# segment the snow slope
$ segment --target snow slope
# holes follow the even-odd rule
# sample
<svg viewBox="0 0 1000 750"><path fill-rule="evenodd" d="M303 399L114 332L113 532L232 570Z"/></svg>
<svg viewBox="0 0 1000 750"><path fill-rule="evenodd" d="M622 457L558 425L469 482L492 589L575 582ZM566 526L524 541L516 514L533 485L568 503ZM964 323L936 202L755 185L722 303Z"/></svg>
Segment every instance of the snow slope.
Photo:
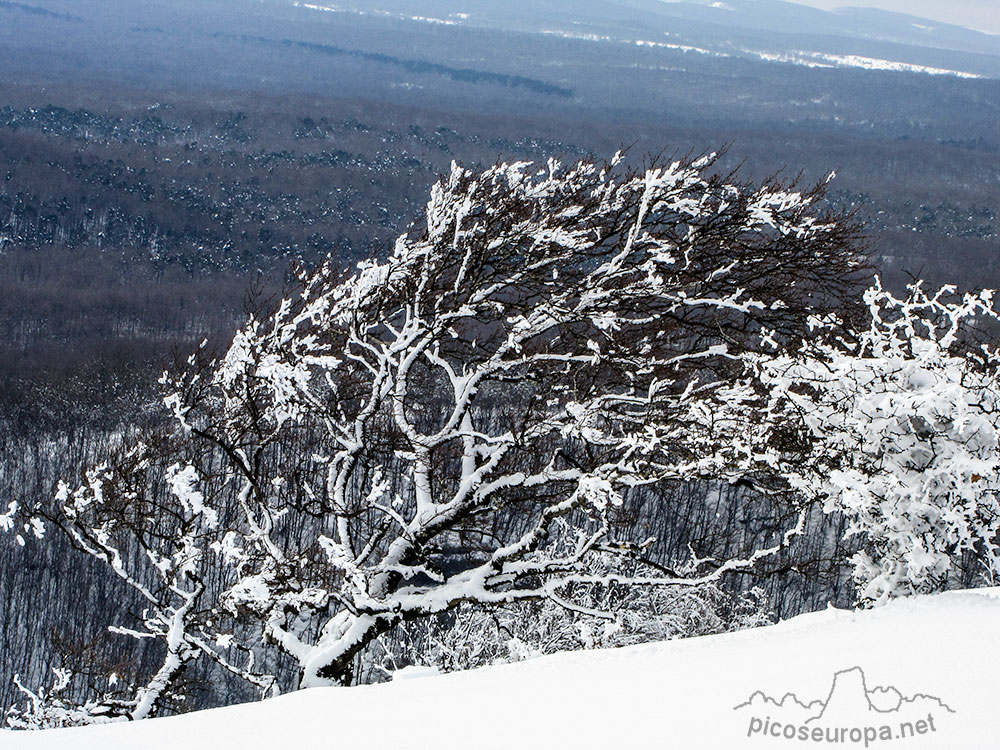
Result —
<svg viewBox="0 0 1000 750"><path fill-rule="evenodd" d="M256 748L418 748L481 750L496 748L765 748L825 747L831 731L835 746L921 748L999 747L996 694L1000 679L1000 589L984 589L895 602L870 613L826 610L753 631L605 651L562 654L517 664L351 689L314 689L259 703L131 724L34 733L0 733L2 750L69 750ZM789 726L795 739L784 739Z"/></svg>

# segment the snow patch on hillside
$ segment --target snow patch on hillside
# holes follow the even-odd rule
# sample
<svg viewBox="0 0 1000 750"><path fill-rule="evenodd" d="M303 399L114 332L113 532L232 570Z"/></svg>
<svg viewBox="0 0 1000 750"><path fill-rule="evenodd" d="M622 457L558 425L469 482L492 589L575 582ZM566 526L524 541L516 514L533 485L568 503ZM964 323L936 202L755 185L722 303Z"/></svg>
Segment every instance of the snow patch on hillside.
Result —
<svg viewBox="0 0 1000 750"><path fill-rule="evenodd" d="M446 19L424 16L412 16L376 10L364 10L356 8L334 5L325 5L295 1L291 3L293 7L309 10L333 13L344 13L363 16L378 16L431 24L454 26L458 25L469 18L469 14L461 13L454 13Z"/></svg>
<svg viewBox="0 0 1000 750"><path fill-rule="evenodd" d="M939 76L944 75L970 79L980 79L984 76L963 71L926 66L855 55L838 55L798 50L788 53L777 53L745 49L744 52L766 61L785 63L817 68L829 68L846 67L870 70L918 73Z"/></svg>
<svg viewBox="0 0 1000 750"><path fill-rule="evenodd" d="M635 40L616 38L610 36L584 32L553 29L545 29L540 32L544 35L576 40L591 42L611 43L672 50L674 51L689 52L718 57L731 57L727 53L696 46L670 42L663 42L639 39Z"/></svg>
<svg viewBox="0 0 1000 750"><path fill-rule="evenodd" d="M922 73L930 75L943 75L956 76L961 78L976 79L983 77L979 75L962 71L899 62L854 55L837 55L817 53L799 53L817 59L831 62L838 66L855 67L871 70L881 70Z"/></svg>
<svg viewBox="0 0 1000 750"><path fill-rule="evenodd" d="M722 57L729 57L726 54L694 46L680 44L641 40L636 40L635 45L642 47L651 47L668 49Z"/></svg>

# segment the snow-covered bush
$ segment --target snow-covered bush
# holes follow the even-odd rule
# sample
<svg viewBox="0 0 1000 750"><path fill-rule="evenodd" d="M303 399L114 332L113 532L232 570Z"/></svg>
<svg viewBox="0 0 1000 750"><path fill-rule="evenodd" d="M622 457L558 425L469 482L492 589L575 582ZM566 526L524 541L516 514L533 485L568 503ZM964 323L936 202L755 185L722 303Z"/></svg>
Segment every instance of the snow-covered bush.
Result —
<svg viewBox="0 0 1000 750"><path fill-rule="evenodd" d="M867 545L852 559L860 603L881 604L891 597L936 591L948 586L963 553L974 553L990 579L1000 571L998 536L1000 532L1000 358L995 344L974 344L982 327L998 322L991 292L959 295L949 286L929 295L919 283L911 286L907 297L899 299L876 283L865 295L870 323L853 341L819 341L800 354L763 361L775 398L786 398L797 405L813 440L816 476L803 473L799 480L805 490L825 493L827 511L845 513L852 533L863 534ZM825 325L815 320L819 333Z"/></svg>
<svg viewBox="0 0 1000 750"><path fill-rule="evenodd" d="M15 706L9 709L6 720L8 726L14 729L45 729L105 723L116 720L115 708L118 704L115 680L106 685L106 690L93 699L81 704L67 695L74 675L70 670L56 667L53 671L53 683L47 688L39 688L34 691L23 685L18 675L14 675L14 682L26 701L24 706Z"/></svg>
<svg viewBox="0 0 1000 750"><path fill-rule="evenodd" d="M691 586L635 587L628 580L655 572L639 563L601 554L588 562L588 571L606 581L595 585L578 585L559 593L573 605L571 609L548 600L521 602L489 608L465 604L448 613L410 626L406 625L381 638L363 668L375 677L392 674L402 668L417 666L447 672L521 660L562 651L628 646L642 643L728 632L774 623L774 618L763 590L757 588L738 594L727 592L714 582ZM680 570L681 574L695 574L695 570Z"/></svg>

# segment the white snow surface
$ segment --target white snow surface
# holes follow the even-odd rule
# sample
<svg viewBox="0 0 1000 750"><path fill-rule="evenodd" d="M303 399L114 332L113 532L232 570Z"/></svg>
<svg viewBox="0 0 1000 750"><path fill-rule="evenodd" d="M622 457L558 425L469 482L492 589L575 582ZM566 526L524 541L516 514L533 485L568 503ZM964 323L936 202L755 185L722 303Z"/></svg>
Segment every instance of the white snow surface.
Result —
<svg viewBox="0 0 1000 750"><path fill-rule="evenodd" d="M997 747L996 695L1000 680L1000 587L894 601L873 611L825 610L756 630L610 650L560 654L520 663L444 675L409 674L395 683L355 688L316 688L257 703L133 723L27 733L0 732L0 748L7 750L77 750L238 748L242 750L317 747L460 750L555 748L765 748L824 747L829 743L747 735L756 711L780 718L783 709L771 700L787 704L787 722L803 721L816 700L838 704L837 721L845 728L887 725L895 732L903 719L913 722L933 710L935 728L916 736L869 742L868 747L930 748ZM886 695L898 695L923 713L909 718L879 711ZM849 732L839 746L866 748L865 741L851 742ZM863 700L865 684L871 700Z"/></svg>

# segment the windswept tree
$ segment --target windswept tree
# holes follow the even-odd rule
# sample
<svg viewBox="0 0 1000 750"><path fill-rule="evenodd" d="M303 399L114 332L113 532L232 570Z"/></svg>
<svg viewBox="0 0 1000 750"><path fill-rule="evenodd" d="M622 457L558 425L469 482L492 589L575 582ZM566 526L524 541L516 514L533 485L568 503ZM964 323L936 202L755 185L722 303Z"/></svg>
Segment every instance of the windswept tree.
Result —
<svg viewBox="0 0 1000 750"><path fill-rule="evenodd" d="M193 356L187 369L163 378L174 423L168 438L143 444L141 459L110 463L77 489L63 488L57 503L34 511L65 529L79 548L106 562L150 603L142 636L162 637L168 650L167 671L203 654L268 688L274 680L255 672L253 657L273 646L296 661L300 686L353 683L364 651L398 625L440 615L539 600L599 618L587 587L692 587L711 584L780 550L803 525L805 509L785 474L809 452L796 408L787 400L771 399L750 354L797 349L814 321L842 311L865 269L854 222L821 209L824 185L802 192L772 180L757 188L716 172L712 156L632 171L619 164L501 164L477 173L456 165L433 189L424 221L399 238L390 254L344 277L328 265L301 274L299 288L269 312L251 318L218 361ZM798 508L775 544L732 559L679 561L676 567L648 565L649 540L620 519L619 509L635 490L693 480L737 482ZM594 566L595 556L628 558L629 566Z"/></svg>

